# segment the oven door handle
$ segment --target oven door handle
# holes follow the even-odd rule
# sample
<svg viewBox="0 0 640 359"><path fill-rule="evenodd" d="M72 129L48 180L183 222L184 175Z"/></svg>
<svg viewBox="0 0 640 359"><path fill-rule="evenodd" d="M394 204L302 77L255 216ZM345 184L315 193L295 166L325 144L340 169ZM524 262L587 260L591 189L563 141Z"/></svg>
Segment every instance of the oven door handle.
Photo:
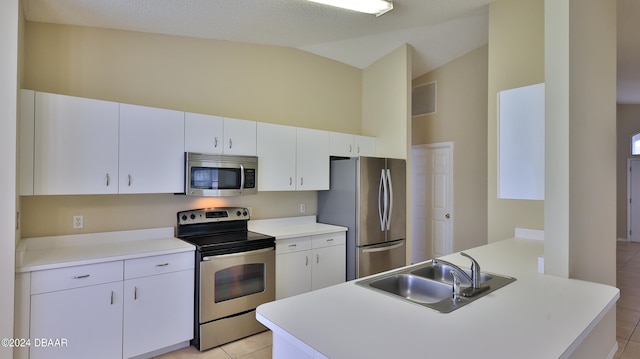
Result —
<svg viewBox="0 0 640 359"><path fill-rule="evenodd" d="M257 254L271 251L275 251L274 250L273 248L266 248L262 249L235 253L226 254L222 255L208 256L202 258L202 261L209 261L214 259L227 258L240 256Z"/></svg>

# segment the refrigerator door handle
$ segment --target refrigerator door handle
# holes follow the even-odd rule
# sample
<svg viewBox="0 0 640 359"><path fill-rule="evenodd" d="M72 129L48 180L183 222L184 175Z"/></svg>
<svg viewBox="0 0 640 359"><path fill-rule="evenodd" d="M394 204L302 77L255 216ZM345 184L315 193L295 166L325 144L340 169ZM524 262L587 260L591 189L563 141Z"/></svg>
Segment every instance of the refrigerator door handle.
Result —
<svg viewBox="0 0 640 359"><path fill-rule="evenodd" d="M390 245L392 246L379 247L367 249L363 249L362 252L365 253L370 253L379 252L390 251L394 249L396 249L404 245L404 243L397 243L399 244Z"/></svg>
<svg viewBox="0 0 640 359"><path fill-rule="evenodd" d="M389 191L389 208L386 223L387 230L390 230L390 224L392 215L393 207L393 190L391 174L390 169L387 169L387 179Z"/></svg>
<svg viewBox="0 0 640 359"><path fill-rule="evenodd" d="M384 231L385 227L386 207L386 190L384 193L385 197L384 202L385 209L384 207L384 212L383 214L383 209L381 207L381 197L383 194L383 184L385 181L385 177L384 168L381 172L379 185L378 200L378 210L379 218L381 229L381 231ZM386 183L385 186L386 188Z"/></svg>

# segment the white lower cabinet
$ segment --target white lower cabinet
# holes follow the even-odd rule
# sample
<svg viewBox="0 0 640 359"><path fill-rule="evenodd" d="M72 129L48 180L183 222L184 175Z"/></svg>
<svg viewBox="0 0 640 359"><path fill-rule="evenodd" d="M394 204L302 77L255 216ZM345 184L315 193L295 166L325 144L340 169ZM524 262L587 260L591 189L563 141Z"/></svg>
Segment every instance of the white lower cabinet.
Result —
<svg viewBox="0 0 640 359"><path fill-rule="evenodd" d="M300 237L280 240L276 239L276 300L337 284L345 281L346 257L345 232L338 232L328 234Z"/></svg>
<svg viewBox="0 0 640 359"><path fill-rule="evenodd" d="M129 358L163 349L193 339L194 301L194 253L190 251L180 253L39 271L31 273L31 291L30 336L32 340L29 358Z"/></svg>
<svg viewBox="0 0 640 359"><path fill-rule="evenodd" d="M118 358L122 357L122 326L123 320L122 281L39 294L31 296L30 351L30 359L44 358L48 359L87 358L103 358L107 359Z"/></svg>

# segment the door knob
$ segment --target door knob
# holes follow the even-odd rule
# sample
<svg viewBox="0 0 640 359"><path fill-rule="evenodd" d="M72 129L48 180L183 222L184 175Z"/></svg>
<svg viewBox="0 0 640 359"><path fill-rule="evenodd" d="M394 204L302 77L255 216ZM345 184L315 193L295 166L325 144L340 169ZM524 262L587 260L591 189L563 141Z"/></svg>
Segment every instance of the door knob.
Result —
<svg viewBox="0 0 640 359"><path fill-rule="evenodd" d="M445 216L445 218L449 219L450 218L450 214L448 212Z"/></svg>

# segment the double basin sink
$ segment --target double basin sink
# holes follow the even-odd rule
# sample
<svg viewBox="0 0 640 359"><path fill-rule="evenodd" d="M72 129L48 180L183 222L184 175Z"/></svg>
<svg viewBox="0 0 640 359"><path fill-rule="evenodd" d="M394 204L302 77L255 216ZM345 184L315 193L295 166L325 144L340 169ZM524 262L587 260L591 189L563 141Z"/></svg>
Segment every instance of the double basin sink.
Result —
<svg viewBox="0 0 640 359"><path fill-rule="evenodd" d="M390 295L396 298L433 309L443 313L451 312L515 281L515 278L480 271L478 265L479 280L475 291L470 280L473 276L471 270L463 270L447 261L433 260L417 266L406 267L399 270L375 276L356 282L356 284L375 291ZM456 272L462 294L454 296L454 276L451 272Z"/></svg>

